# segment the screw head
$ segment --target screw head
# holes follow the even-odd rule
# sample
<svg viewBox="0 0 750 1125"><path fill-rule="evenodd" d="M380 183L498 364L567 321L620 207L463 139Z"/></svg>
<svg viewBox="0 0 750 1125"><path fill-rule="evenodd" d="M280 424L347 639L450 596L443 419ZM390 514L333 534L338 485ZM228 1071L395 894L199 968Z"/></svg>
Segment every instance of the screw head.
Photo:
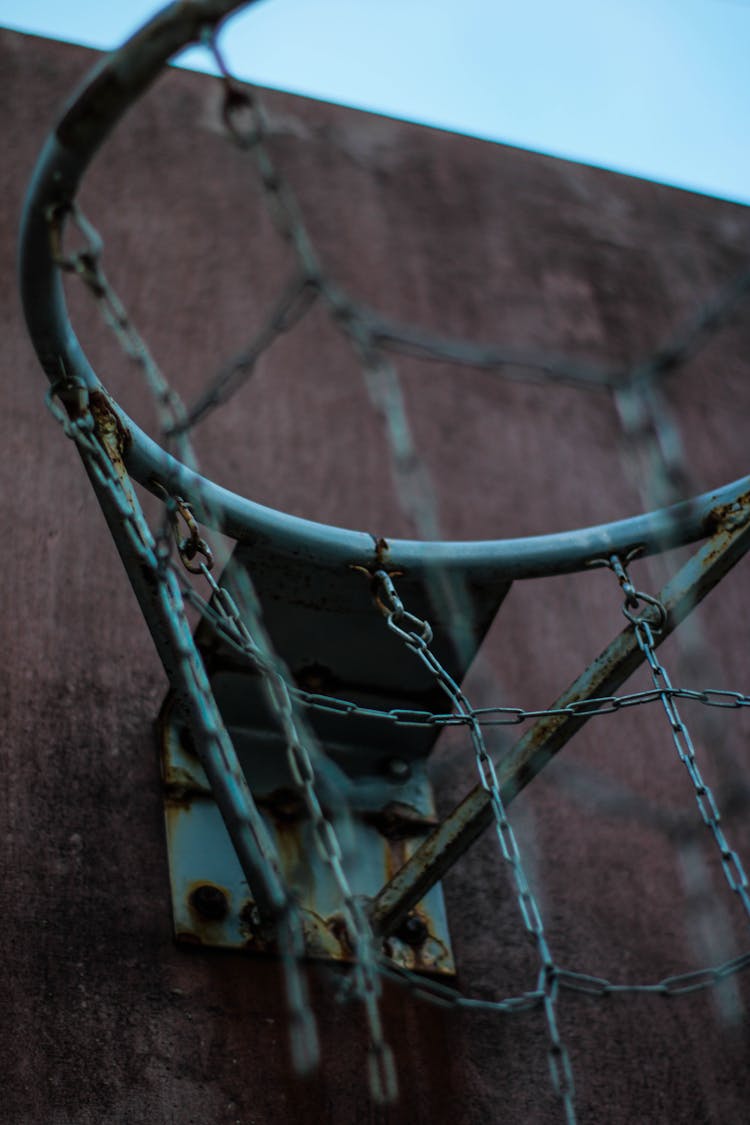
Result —
<svg viewBox="0 0 750 1125"><path fill-rule="evenodd" d="M190 895L189 900L190 906L205 919L211 921L218 921L226 917L229 910L229 905L226 893L220 888L211 884L202 884L195 888Z"/></svg>

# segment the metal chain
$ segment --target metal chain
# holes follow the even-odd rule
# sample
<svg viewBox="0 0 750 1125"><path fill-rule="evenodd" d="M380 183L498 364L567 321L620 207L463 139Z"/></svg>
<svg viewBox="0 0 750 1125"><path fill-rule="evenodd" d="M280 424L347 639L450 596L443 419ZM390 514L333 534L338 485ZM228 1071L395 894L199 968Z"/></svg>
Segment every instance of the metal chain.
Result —
<svg viewBox="0 0 750 1125"><path fill-rule="evenodd" d="M324 817L314 786L314 772L305 741L301 739L283 674L268 659L262 664L273 711L287 738L287 753L293 779L299 787L311 817L317 847L328 864L342 896L342 914L356 954L357 991L365 1006L370 1034L369 1072L373 1096L382 1101L392 1101L397 1090L392 1052L384 1040L378 1005L380 982L372 962L372 937L365 913L351 891L341 863L341 847L331 823ZM55 259L59 267L78 276L95 298L126 354L140 365L160 412L160 427L165 438L174 440L182 460L194 467L196 462L188 435L191 422L178 394L172 389L130 320L124 305L108 281L101 266L102 241L96 230L74 203L50 216ZM310 1028L312 1018L297 966L304 955L303 932L298 918L293 928L285 921L280 929L288 929L286 967L292 1049L298 1069L307 1071L317 1055L316 1040ZM179 555L189 572L203 573L220 599L229 595L214 583L208 565L211 550L199 534L189 506L178 496L167 500L167 518L173 529L178 515L185 522L189 535L177 539ZM67 254L62 251L63 219L70 218L86 242L83 248ZM262 853L282 884L281 867L260 814L255 830L266 836ZM144 520L144 530L152 541L152 562L164 577L160 592L175 581L157 558L156 544ZM208 682L199 687L193 674L193 693L216 710ZM129 501L116 505L130 539ZM192 659L202 679L206 677L191 635L188 647L196 653ZM251 636L239 618L233 624L245 642ZM120 497L121 479L113 472L112 488ZM287 901L279 911L285 920L293 914ZM184 614L178 588L179 605L169 607L176 616ZM106 487L106 475L96 474ZM197 554L207 560L194 563ZM257 664L259 651L255 645L254 657ZM86 445L89 458L94 451ZM68 416L60 411L69 427Z"/></svg>
<svg viewBox="0 0 750 1125"><path fill-rule="evenodd" d="M392 1049L385 1040L378 1003L381 990L374 953L374 939L367 915L360 901L352 891L343 863L342 847L332 821L325 815L316 791L314 760L322 755L310 731L303 726L296 712L292 691L279 661L258 630L255 637L246 624L247 612L241 613L230 592L215 580L207 564L200 564L200 569L212 592L211 604L219 618L222 637L233 636L236 646L262 675L269 704L285 738L287 761L293 782L303 799L310 818L313 838L320 857L330 870L338 891L341 913L354 956L354 994L364 1005L369 1035L369 1065L370 1090L378 1102L392 1102L398 1093Z"/></svg>
<svg viewBox="0 0 750 1125"><path fill-rule="evenodd" d="M585 371L546 357L508 356L497 349L470 347L463 342L432 339L409 328L387 324L337 293L333 303L340 324L361 356L371 398L385 420L400 497L425 538L437 538L437 510L429 478L413 469L418 465L396 369L379 354L382 347L425 358L450 358L467 364L494 369L515 365L592 388L611 386L624 430L645 462L645 479L661 504L680 498L688 486L688 472L678 433L666 408L660 385L663 376L687 361L726 319L750 290L750 273L745 271L686 325L681 335L626 372ZM403 726L468 725L473 733L481 725L517 724L531 718L562 713L559 709L486 708L470 713L436 714L395 709L385 712L357 706L346 700L299 692L297 697L307 706L331 712L385 720ZM272 212L283 235L294 244L302 265L311 263L310 247L295 198L274 167L264 144L264 122L256 104L248 101L254 123L246 147L258 148L259 167ZM624 707L660 701L667 708L678 697L717 707L742 707L750 701L743 693L683 689L661 682L652 691L579 702L564 708L567 714L610 714ZM241 106L245 94L228 90L227 105ZM449 594L455 600L454 590L431 590L432 597ZM230 77L216 52L225 82ZM243 142L236 129L230 127L236 141ZM489 785L480 768L483 786ZM731 862L723 851L723 863Z"/></svg>
<svg viewBox="0 0 750 1125"><path fill-rule="evenodd" d="M674 448L674 429L655 408L657 390L645 405L632 409L631 391L639 395L642 388L656 388L663 378L688 362L727 321L750 294L750 270L745 268L689 318L672 340L627 368L596 366L559 355L538 353L464 339L445 338L413 327L387 321L333 284L324 274L304 224L296 197L273 159L269 147L267 121L254 89L233 78L213 31L207 31L204 41L218 68L224 87L223 121L235 146L250 153L255 159L270 215L279 234L295 250L300 270L269 319L248 349L224 368L213 385L190 412L191 422L229 397L249 376L259 354L303 315L318 296L322 297L335 323L358 350L364 339L373 355L383 350L409 357L450 362L487 371L514 381L557 382L593 391L614 390L626 430L657 447Z"/></svg>
<svg viewBox="0 0 750 1125"><path fill-rule="evenodd" d="M687 995L712 988L750 968L750 951L723 963L668 976L652 983L620 983L585 973L557 967L556 974L559 987L594 998L600 999L608 996L646 994L668 997ZM513 1014L538 1008L542 1005L544 994L542 990L534 990L515 996L496 1001L471 997L439 982L420 977L412 972L382 961L379 968L383 975L406 988L415 998L445 1007L492 1011L502 1014Z"/></svg>
<svg viewBox="0 0 750 1125"><path fill-rule="evenodd" d="M619 983L587 974L554 967L560 987L594 996L637 993L681 995L712 987L750 966L750 952L723 964L666 977L655 983ZM543 1005L544 991L537 990L499 1001L491 1001L468 997L454 990L394 968L380 959L377 969L381 974L403 982L416 997L454 1006L511 1013ZM300 702L334 712L386 719L401 725L420 726L438 722L442 725L470 725L472 717L469 712L440 715L429 712L393 711L385 712L359 706L349 701L320 696L293 688L291 692ZM623 707L662 700L665 695L671 699L682 698L721 708L747 706L750 698L738 692L714 689L696 691L665 686L620 697L612 696L582 701L582 707L593 709L598 702L610 704L607 713L613 713ZM203 614L211 618L217 630L257 667L261 664L260 655L249 639L241 640L235 635L230 614L219 614L187 586L186 593ZM509 712L513 716L499 721L518 722L528 718L583 709L573 705L564 709L525 712L518 708L486 708L473 711L474 718L495 712ZM419 631L425 629L425 623L403 611L401 622ZM627 598L638 593L625 576L622 580ZM640 593L644 602L649 597Z"/></svg>
<svg viewBox="0 0 750 1125"><path fill-rule="evenodd" d="M394 1058L384 1039L378 1004L380 974L405 980L414 994L453 1005L513 1012L543 1007L549 1043L550 1075L568 1122L575 1122L572 1067L558 1028L556 1006L560 987L594 996L628 992L685 994L714 985L750 965L750 953L719 966L668 977L654 985L619 985L600 978L559 968L550 953L539 910L525 874L518 845L504 808L495 768L483 741L482 726L513 724L552 714L604 714L660 700L669 721L677 751L691 778L701 816L718 846L726 878L750 916L747 880L741 864L724 837L714 797L698 770L693 744L674 702L680 697L714 707L747 707L750 697L738 692L674 688L655 655L652 621L632 612L646 602L659 612L658 602L634 589L624 569L625 610L656 685L649 691L585 700L554 711L501 707L474 709L432 652L430 625L406 611L385 571L376 573L388 626L424 664L455 708L448 714L393 709L385 712L291 687L251 614L242 616L228 591L212 578L209 545L201 538L189 508L178 496L167 499L167 516L173 526L182 520L187 534L177 535L178 554L187 569L204 577L213 594L209 604L187 585L182 590L171 564L165 534L153 536L128 485L116 471L88 409L72 415L60 406L57 394L85 396L85 390L68 384L52 388L47 402L79 449L91 474L112 503L137 560L157 577L159 598L182 680L188 687L205 751L227 774L239 766L221 720L185 615L183 595L200 607L224 638L247 656L264 676L269 702L285 736L289 768L309 811L315 843L340 889L344 919L356 956L352 991L363 1001L369 1026L371 1089L384 1101L395 1095ZM482 785L490 796L501 853L511 869L524 926L535 941L540 963L537 990L496 1002L463 997L437 984L388 968L376 957L367 916L348 884L339 840L316 795L314 764L316 750L297 713L297 705L384 720L400 726L467 725ZM413 472L414 456L396 373L379 353L381 349L429 358L447 358L517 378L519 370L593 388L614 387L624 429L662 468L656 482L670 497L683 489L684 465L676 432L667 418L655 379L687 359L750 289L749 274L705 310L680 340L628 373L589 370L557 357L534 356L435 338L385 322L346 295L324 277L294 197L269 156L262 111L252 95L233 81L212 36L209 42L225 85L224 122L234 142L254 156L276 230L296 251L298 270L266 323L245 351L228 363L196 405L188 412L161 372L101 269L101 238L74 203L49 215L58 266L79 276L95 298L127 354L141 366L158 408L162 433L186 464L195 466L188 433L197 420L233 393L251 373L259 356L320 298L363 360L372 398L382 409L390 428L397 475L411 497L410 511L421 530L438 525L430 478ZM267 865L271 899L275 907L290 1015L293 1053L299 1069L309 1069L317 1057L315 1029L299 964L305 948L299 916L282 881L280 863L266 826L251 798L241 808L242 827ZM84 249L63 253L62 227L68 217L84 238Z"/></svg>
<svg viewBox="0 0 750 1125"><path fill-rule="evenodd" d="M474 715L482 727L516 725L541 717L584 714L593 717L613 714L630 707L642 706L661 701L664 692L655 688L638 692L589 698L574 702L561 708L527 709L519 707L497 705L474 709ZM315 710L379 720L401 727L448 726L466 726L470 720L465 716L457 714L394 708L389 710L380 710L363 706L349 700L295 689L295 694L301 703ZM721 689L692 689L672 687L665 692L672 699L682 699L718 709L737 709L750 706L750 696L737 691Z"/></svg>
<svg viewBox="0 0 750 1125"><path fill-rule="evenodd" d="M665 996L686 995L714 987L733 976L750 968L750 951L716 966L710 966L666 977L652 984L618 984L605 979L582 973L559 969L559 982L561 987L599 998L611 995L624 994L659 994Z"/></svg>
<svg viewBox="0 0 750 1125"><path fill-rule="evenodd" d="M264 114L252 90L242 86L233 78L212 31L205 38L221 75L224 91L223 118L229 136L237 147L252 154L264 191L269 213L278 233L294 250L300 271L272 316L245 354L223 371L189 414L196 418L229 395L231 387L240 385L251 371L260 349L265 347L307 311L317 295L328 310L336 327L346 336L361 362L366 387L374 406L382 416L391 453L391 463L399 498L422 539L439 539L438 503L431 480L417 453L396 368L380 353L374 318L326 277L308 234L296 196L272 159L267 143L267 129ZM468 620L471 608L463 579L437 569L430 578L429 593L434 602L449 606L448 621ZM459 653L465 643L457 630L452 638Z"/></svg>
<svg viewBox="0 0 750 1125"><path fill-rule="evenodd" d="M667 507L684 499L691 491L691 477L680 436L661 388L656 385L653 377L631 380L615 390L614 399L623 436L625 440L624 453L632 476L637 484L646 508L651 509Z"/></svg>
<svg viewBox="0 0 750 1125"><path fill-rule="evenodd" d="M739 709L750 706L750 695L731 689L691 689L671 686L667 688L654 688L626 694L601 696L577 700L561 708L526 709L519 706L496 705L473 709L473 715L482 727L517 725L542 717L586 715L592 717L614 714L625 709L661 702L663 695L717 709ZM364 706L352 700L309 691L288 684L290 693L301 704L313 710L383 722L398 727L410 728L465 726L471 721L463 714L402 708L380 709ZM183 591L205 618L239 654L252 659L242 642L238 643L233 633L226 630L224 620L206 600L195 595L190 586Z"/></svg>
<svg viewBox="0 0 750 1125"><path fill-rule="evenodd" d="M468 996L456 989L437 981L417 974L382 958L379 962L379 970L384 977L405 988L416 998L442 1007L490 1011L505 1014L513 1014L538 1009L543 1004L544 990L533 990L497 1001Z"/></svg>
<svg viewBox="0 0 750 1125"><path fill-rule="evenodd" d="M482 784L490 793L502 852L513 867L524 925L536 938L542 964L539 989L499 1001L472 998L431 981L425 981L406 971L382 966L381 972L405 985L418 998L453 1007L481 1009L507 1013L543 1006L551 1041L550 1063L553 1085L563 1101L570 1120L574 1119L572 1075L569 1060L559 1037L554 1006L560 987L595 997L628 994L686 995L713 987L750 967L750 951L723 963L665 977L654 983L620 983L559 967L552 960L541 925L541 918L520 865L520 854L503 808L494 766L482 743L477 717L467 699L428 648L432 638L429 624L407 612L388 574L382 570L374 575L380 585L378 602L385 611L389 626L420 658L455 705L457 719L470 728ZM624 613L632 623L654 677L655 689L625 697L628 701L660 700L665 708L681 760L688 767L704 822L711 830L718 845L727 880L748 911L747 881L738 856L730 849L719 825L719 814L712 794L700 775L689 733L679 716L673 700L679 696L712 704L711 695L719 695L718 706L743 706L747 697L735 692L696 692L674 688L656 657L652 627L642 614L636 616L633 611L643 604L651 607L662 625L665 610L655 598L636 589L618 558L608 560L618 579L625 595Z"/></svg>
<svg viewBox="0 0 750 1125"><path fill-rule="evenodd" d="M665 610L655 598L636 589L618 556L612 556L608 563L618 579L624 594L623 614L632 624L637 642L648 664L652 680L661 700L665 714L670 725L674 745L680 760L686 768L694 789L695 797L702 820L711 834L719 853L723 870L730 888L738 897L746 913L750 919L750 896L748 892L748 880L739 856L729 845L721 826L721 817L712 791L703 777L696 758L695 749L691 736L679 713L674 697L674 690L667 672L657 657L653 634L660 631L665 622ZM648 607L656 611L656 621L650 620L647 614Z"/></svg>
<svg viewBox="0 0 750 1125"><path fill-rule="evenodd" d="M104 320L116 337L125 354L140 367L157 408L160 429L168 446L172 444L179 458L189 466L195 467L195 458L184 426L185 408L179 395L171 386L161 371L144 340L136 330L123 303L111 285L101 265L103 246L101 236L76 203L72 201L52 210L48 216L53 259L59 268L78 277L96 300ZM76 250L66 251L63 246L63 232L67 223L71 224L83 239L83 247Z"/></svg>
<svg viewBox="0 0 750 1125"><path fill-rule="evenodd" d="M298 785L311 817L316 845L328 864L342 896L342 913L356 955L355 970L358 994L365 1007L370 1035L369 1060L370 1087L375 1098L386 1103L396 1096L395 1068L392 1053L384 1038L378 1003L381 985L373 963L372 936L366 915L351 891L341 863L341 847L332 824L324 817L315 789L309 737L302 739L284 676L269 648L259 666L264 673L273 712L287 739L287 753L293 780ZM54 258L59 267L79 277L98 303L106 323L111 327L126 354L140 366L159 409L160 428L166 440L173 440L183 461L195 469L196 462L189 436L189 418L179 395L171 388L130 319L124 305L108 281L101 266L102 241L94 227L74 203L50 214ZM311 1068L308 1056L317 1055L309 1027L311 1020L305 992L297 966L304 954L304 939L299 917L293 925L283 920L295 916L284 890L284 906L278 908L285 928L290 929L286 970L291 1017L292 1050L300 1071ZM198 532L190 507L180 497L167 497L166 520L174 532L177 517L184 521L189 535L175 537L182 562L191 573L203 573L214 591L229 596L214 583L209 570L210 549ZM205 673L184 616L184 605L174 576L165 565L167 536L163 527L157 539L162 546L160 551L144 519L142 528L151 541L154 564L167 587L173 584L180 602L169 609L182 620L190 642L181 641L195 666L191 696L201 698L223 729L207 680L198 686L197 679L205 680ZM63 221L69 217L86 242L83 248L66 254L62 248ZM136 501L127 498L116 506L129 538L131 525L126 514ZM282 887L281 865L268 837L262 855L272 857L277 879ZM240 621L232 621L236 635L246 642L251 635ZM113 469L113 489L125 487ZM261 651L255 643L253 656L257 663ZM261 817L259 827L268 836ZM101 453L111 467L106 451Z"/></svg>
<svg viewBox="0 0 750 1125"><path fill-rule="evenodd" d="M524 926L534 941L539 959L538 991L544 1012L549 1044L548 1061L553 1088L563 1107L567 1123L575 1122L573 1074L568 1053L559 1032L556 1008L558 993L557 966L550 951L539 908L527 879L515 834L507 818L494 763L487 751L480 725L467 698L431 650L432 632L428 623L410 613L404 606L388 573L380 569L372 576L378 587L377 603L385 615L388 627L421 661L460 714L466 719L481 784L490 796L497 837L503 858L509 864L516 889L517 900Z"/></svg>
<svg viewBox="0 0 750 1125"><path fill-rule="evenodd" d="M304 1074L315 1067L318 1057L317 1032L300 966L304 951L304 935L299 915L284 885L279 858L263 819L252 798L214 700L201 657L196 648L187 619L179 586L143 515L137 500L117 471L97 432L95 419L88 407L86 388L68 383L51 387L46 402L67 436L75 442L91 475L111 501L139 565L152 575L162 611L160 624L166 629L170 648L176 659L176 675L192 705L190 718L197 748L201 750L203 763L210 778L226 779L224 798L217 794L217 801L235 826L235 846L249 882L253 883L253 864L246 858L255 851L263 861L263 881L276 928L287 999L292 1053L295 1067ZM76 402L76 413L73 417L61 406L60 399Z"/></svg>

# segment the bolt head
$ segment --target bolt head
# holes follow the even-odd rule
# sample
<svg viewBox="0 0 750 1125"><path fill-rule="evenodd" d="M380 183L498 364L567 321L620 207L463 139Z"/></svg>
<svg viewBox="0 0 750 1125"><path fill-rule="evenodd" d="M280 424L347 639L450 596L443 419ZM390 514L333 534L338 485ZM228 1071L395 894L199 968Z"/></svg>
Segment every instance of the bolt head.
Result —
<svg viewBox="0 0 750 1125"><path fill-rule="evenodd" d="M405 760L398 758L392 758L387 762L386 771L390 779L396 782L405 782L410 778L412 773L410 764Z"/></svg>
<svg viewBox="0 0 750 1125"><path fill-rule="evenodd" d="M189 902L192 908L203 918L210 921L218 921L226 917L229 910L229 904L225 892L220 888L211 884L201 884L193 890L189 898Z"/></svg>
<svg viewBox="0 0 750 1125"><path fill-rule="evenodd" d="M423 945L428 936L429 932L427 926L421 917L416 914L411 914L404 921L394 935L397 939L414 948Z"/></svg>

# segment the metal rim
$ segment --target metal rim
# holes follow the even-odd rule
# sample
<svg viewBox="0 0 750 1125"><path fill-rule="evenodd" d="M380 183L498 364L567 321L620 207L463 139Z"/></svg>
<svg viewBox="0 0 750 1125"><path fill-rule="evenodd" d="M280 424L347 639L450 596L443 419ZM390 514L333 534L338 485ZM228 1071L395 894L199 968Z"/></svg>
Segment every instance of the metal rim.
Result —
<svg viewBox="0 0 750 1125"><path fill-rule="evenodd" d="M473 577L526 578L573 572L613 554L653 554L703 538L715 528L718 508L726 512L750 489L750 475L668 509L561 533L515 539L437 542L376 539L373 535L318 523L267 508L211 482L173 458L119 410L132 441L125 457L127 468L138 482L158 494L163 486L187 498L201 521L268 553L301 558L321 566L390 566L414 573L440 569ZM168 60L251 0L191 0L170 5L95 68L63 113L40 155L25 202L20 247L20 278L22 301L29 331L42 366L53 385L62 378L75 379L93 390L104 389L77 340L68 315L60 271L54 261L48 215L71 204L89 163L120 118L156 78Z"/></svg>

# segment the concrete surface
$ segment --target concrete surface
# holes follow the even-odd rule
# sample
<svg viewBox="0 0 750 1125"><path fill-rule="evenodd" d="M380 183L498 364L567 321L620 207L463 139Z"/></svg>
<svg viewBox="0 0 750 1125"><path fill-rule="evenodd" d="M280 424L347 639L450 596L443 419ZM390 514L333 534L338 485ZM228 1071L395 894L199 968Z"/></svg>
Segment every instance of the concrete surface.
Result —
<svg viewBox="0 0 750 1125"><path fill-rule="evenodd" d="M368 1099L360 1015L336 1002L327 971L310 972L323 1036L323 1069L305 1082L290 1073L281 986L274 962L177 947L173 944L153 722L165 689L163 674L77 457L43 406L44 385L14 297L15 242L22 197L38 149L63 100L94 59L92 51L0 31L5 140L0 177L4 406L0 416L3 529L3 871L0 894L5 972L0 1122L51 1125L325 1122L399 1124L562 1121L548 1082L545 1032L538 1013L506 1016L445 1012L387 988L385 1019L397 1056L402 1101L384 1110ZM435 329L619 364L648 352L743 265L750 239L747 208L544 157L281 94L268 95L277 158L297 189L314 239L333 275L382 312ZM727 891L707 841L688 846L663 828L665 811L695 823L694 800L662 715L642 708L595 720L514 806L514 818L540 898L551 945L561 964L618 981L651 981L750 949L747 920ZM225 357L246 343L290 268L264 213L248 162L219 135L216 85L206 77L172 72L121 127L87 180L83 203L106 238L105 265L160 362L187 394ZM622 465L615 412L607 396L525 384L408 361L401 365L416 436L440 497L440 515L447 537L498 537L561 529L637 512L640 503ZM205 425L201 453L206 471L254 498L303 515L394 536L413 531L399 507L384 442L353 359L316 312L267 356L243 396ZM559 1021L575 1070L581 1123L742 1123L749 1112L747 982L739 977L719 990L674 998L561 996ZM489 637L472 698L544 707L622 625L614 579L597 574L515 585ZM490 833L444 880L460 985L468 994L499 998L534 986L534 961ZM674 406L696 482L708 488L746 472L750 333L745 309L673 383ZM671 641L663 651L679 683L748 690L746 561L713 593L700 617L708 651L687 659ZM684 708L722 804L731 841L747 856L748 712ZM135 417L150 424L141 388L79 293L72 293L73 318L104 380ZM434 779L443 813L475 782L469 752L454 732L434 752ZM654 590L660 579L643 563L634 572L643 588Z"/></svg>

